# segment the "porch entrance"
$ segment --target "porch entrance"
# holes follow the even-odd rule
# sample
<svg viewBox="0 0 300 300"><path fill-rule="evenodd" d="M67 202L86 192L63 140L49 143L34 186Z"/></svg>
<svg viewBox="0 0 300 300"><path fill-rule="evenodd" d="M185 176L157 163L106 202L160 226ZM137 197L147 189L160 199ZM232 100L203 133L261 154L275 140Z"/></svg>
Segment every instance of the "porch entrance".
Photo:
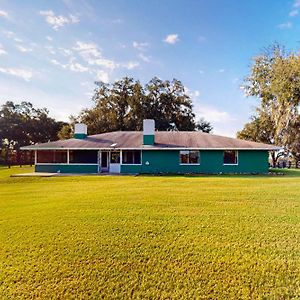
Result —
<svg viewBox="0 0 300 300"><path fill-rule="evenodd" d="M109 152L107 151L102 151L101 154L101 161L100 159L101 167L101 172L108 172L109 170Z"/></svg>
<svg viewBox="0 0 300 300"><path fill-rule="evenodd" d="M109 172L112 173L120 173L121 166L120 163L121 158L120 151L111 151L110 154L110 163Z"/></svg>
<svg viewBox="0 0 300 300"><path fill-rule="evenodd" d="M101 151L100 156L99 164L99 169L101 173L108 173L106 172L113 173L120 173L121 169L121 156L120 151Z"/></svg>

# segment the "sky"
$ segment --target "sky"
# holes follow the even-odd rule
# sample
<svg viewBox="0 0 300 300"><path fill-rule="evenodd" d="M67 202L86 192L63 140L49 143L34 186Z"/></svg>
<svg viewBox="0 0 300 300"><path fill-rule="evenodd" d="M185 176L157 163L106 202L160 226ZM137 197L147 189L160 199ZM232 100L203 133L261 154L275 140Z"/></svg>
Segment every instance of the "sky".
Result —
<svg viewBox="0 0 300 300"><path fill-rule="evenodd" d="M202 117L212 123L214 133L234 137L254 113L254 108L258 100L245 97L241 85L251 69L251 59L276 41L290 50L298 52L300 37L300 0L253 0L249 1L231 0L106 0L48 0L0 0L0 106L7 101L30 101L37 107L48 107L51 116L59 120L68 121L68 116L78 114L82 108L92 107L92 97L95 86L94 82L99 80L110 83L125 76L130 76L146 84L154 75L164 80L178 79L183 83L193 102L197 120Z"/></svg>

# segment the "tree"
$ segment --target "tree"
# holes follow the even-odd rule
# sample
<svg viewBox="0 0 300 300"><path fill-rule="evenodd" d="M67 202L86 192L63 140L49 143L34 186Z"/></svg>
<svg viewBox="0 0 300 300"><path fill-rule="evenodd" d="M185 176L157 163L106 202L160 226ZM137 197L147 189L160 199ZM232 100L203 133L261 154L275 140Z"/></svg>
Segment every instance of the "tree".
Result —
<svg viewBox="0 0 300 300"><path fill-rule="evenodd" d="M22 102L18 105L11 101L7 101L0 109L0 134L1 148L5 150L5 161L8 162L9 154L10 151L16 151L18 159L20 159L20 147L25 145L34 144L40 142L46 142L50 140L57 139L57 133L65 123L56 121L52 118L50 118L48 110L45 108L40 109L34 108L30 102Z"/></svg>
<svg viewBox="0 0 300 300"><path fill-rule="evenodd" d="M186 93L184 87L181 82L175 79L171 81L164 81L156 77L152 79L143 87L140 83L132 78L126 77L110 85L100 82L96 82L97 87L93 99L94 105L92 108L83 110L79 115L77 120L88 125L89 134L121 130L142 130L143 119L154 119L156 123L156 130L171 130L174 128L185 131L196 129L195 116L193 112L193 107L191 99ZM206 130L208 130L209 122L206 122Z"/></svg>
<svg viewBox="0 0 300 300"><path fill-rule="evenodd" d="M283 47L277 45L273 45L264 51L264 53L254 58L250 75L245 80L244 88L248 96L253 96L260 99L260 104L257 108L256 113L251 122L246 124L243 130L238 133L238 137L256 141L265 142L285 147L291 153L297 153L297 148L299 144L299 140L296 133L300 130L298 119L299 119L300 89L300 56L292 53L287 54ZM273 153L273 163L276 162L276 157Z"/></svg>
<svg viewBox="0 0 300 300"><path fill-rule="evenodd" d="M208 133L212 132L213 128L211 124L203 118L199 118L201 119L196 123L196 129L203 132Z"/></svg>

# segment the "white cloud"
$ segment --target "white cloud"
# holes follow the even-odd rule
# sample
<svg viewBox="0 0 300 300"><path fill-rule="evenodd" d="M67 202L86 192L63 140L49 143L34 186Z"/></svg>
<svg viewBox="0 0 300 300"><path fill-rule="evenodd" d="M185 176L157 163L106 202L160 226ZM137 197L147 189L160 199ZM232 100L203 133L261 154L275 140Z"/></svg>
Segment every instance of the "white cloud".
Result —
<svg viewBox="0 0 300 300"><path fill-rule="evenodd" d="M59 49L61 53L65 56L70 56L74 53L73 52L72 50L61 47L57 48Z"/></svg>
<svg viewBox="0 0 300 300"><path fill-rule="evenodd" d="M225 69L219 69L218 72L220 73L224 73L225 71Z"/></svg>
<svg viewBox="0 0 300 300"><path fill-rule="evenodd" d="M0 66L0 72L6 74L18 77L24 79L26 81L30 81L32 79L33 75L33 73L29 70L18 68L1 68Z"/></svg>
<svg viewBox="0 0 300 300"><path fill-rule="evenodd" d="M75 46L71 49L77 52L83 59L86 62L91 65L95 65L107 68L108 69L113 70L117 68L123 67L128 69L132 69L138 66L140 64L137 62L131 62L131 61L124 63L118 63L110 59L103 57L101 50L97 44L93 43L88 43L80 41L77 41Z"/></svg>
<svg viewBox="0 0 300 300"><path fill-rule="evenodd" d="M122 64L123 67L129 70L133 69L139 66L139 64L140 63L136 62L129 61L129 62Z"/></svg>
<svg viewBox="0 0 300 300"><path fill-rule="evenodd" d="M146 42L138 42L134 41L133 43L133 47L138 50L141 51L145 51L146 49L147 47L148 49L149 44Z"/></svg>
<svg viewBox="0 0 300 300"><path fill-rule="evenodd" d="M101 81L105 83L109 83L109 77L108 73L107 73L102 70L100 70L96 72L97 80Z"/></svg>
<svg viewBox="0 0 300 300"><path fill-rule="evenodd" d="M200 104L197 104L195 107L195 111L197 116L202 117L211 122L218 123L224 123L235 120L234 118L230 116L228 112L224 111L221 111L213 107Z"/></svg>
<svg viewBox="0 0 300 300"><path fill-rule="evenodd" d="M44 47L50 54L55 55L56 53L56 51L55 51L53 46L46 46Z"/></svg>
<svg viewBox="0 0 300 300"><path fill-rule="evenodd" d="M24 41L23 40L17 37L15 32L6 30L2 30L2 32L7 38L12 39L16 42L20 43Z"/></svg>
<svg viewBox="0 0 300 300"><path fill-rule="evenodd" d="M74 58L71 58L68 63L64 64L60 62L55 59L51 59L50 62L54 65L58 66L64 69L67 69L73 72L81 72L79 73L85 72L89 72L89 68L88 68L77 62L76 62Z"/></svg>
<svg viewBox="0 0 300 300"><path fill-rule="evenodd" d="M68 66L70 67L68 68L72 71L77 72L88 72L89 70L89 68L85 67L79 63L72 61L71 61Z"/></svg>
<svg viewBox="0 0 300 300"><path fill-rule="evenodd" d="M66 16L60 15L55 15L53 11L51 10L47 10L49 11L40 11L40 15L44 16L46 21L54 30L58 30L68 24L72 24L79 23L79 18L73 15Z"/></svg>
<svg viewBox="0 0 300 300"><path fill-rule="evenodd" d="M24 53L31 52L34 50L31 48L27 48L21 45L16 45L16 47L19 51Z"/></svg>
<svg viewBox="0 0 300 300"><path fill-rule="evenodd" d="M298 8L296 7L300 7L300 0L295 0L294 5L293 3L293 7Z"/></svg>
<svg viewBox="0 0 300 300"><path fill-rule="evenodd" d="M3 55L7 53L4 49L2 45L0 43L0 55Z"/></svg>
<svg viewBox="0 0 300 300"><path fill-rule="evenodd" d="M73 47L73 50L78 52L81 56L88 64L93 65L103 66L104 67L112 70L118 67L118 64L111 60L104 58L103 57L101 51L98 46L94 43L87 43L79 41L77 41L75 47Z"/></svg>
<svg viewBox="0 0 300 300"><path fill-rule="evenodd" d="M168 35L167 35L163 41L170 44L174 44L178 42L179 41L179 37L178 34L170 34Z"/></svg>
<svg viewBox="0 0 300 300"><path fill-rule="evenodd" d="M22 43L24 41L22 39L15 37L14 40L15 42Z"/></svg>
<svg viewBox="0 0 300 300"><path fill-rule="evenodd" d="M286 23L282 23L277 26L279 29L288 29L292 27L292 23L290 22L284 22Z"/></svg>
<svg viewBox="0 0 300 300"><path fill-rule="evenodd" d="M0 17L2 17L8 19L9 17L8 13L5 11L4 10L0 10Z"/></svg>
<svg viewBox="0 0 300 300"><path fill-rule="evenodd" d="M52 40L53 42L53 38L49 36L46 36L46 39L51 42Z"/></svg>
<svg viewBox="0 0 300 300"><path fill-rule="evenodd" d="M185 91L188 96L192 98L196 98L200 96L200 92L197 90L193 90L195 91L190 90L188 87L184 87Z"/></svg>
<svg viewBox="0 0 300 300"><path fill-rule="evenodd" d="M12 31L3 30L2 33L8 38L13 38L15 35L16 34Z"/></svg>
<svg viewBox="0 0 300 300"><path fill-rule="evenodd" d="M298 15L298 10L296 9L292 9L294 10L290 11L289 15L290 17L294 17L294 16Z"/></svg>
<svg viewBox="0 0 300 300"><path fill-rule="evenodd" d="M142 53L140 53L139 56L139 58L145 62L150 62L150 58Z"/></svg>

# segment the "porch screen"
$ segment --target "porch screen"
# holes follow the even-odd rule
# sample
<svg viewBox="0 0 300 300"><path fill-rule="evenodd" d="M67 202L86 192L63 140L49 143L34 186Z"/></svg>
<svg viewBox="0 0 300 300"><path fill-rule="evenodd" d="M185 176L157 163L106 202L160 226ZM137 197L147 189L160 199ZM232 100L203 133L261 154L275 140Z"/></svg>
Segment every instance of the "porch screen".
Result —
<svg viewBox="0 0 300 300"><path fill-rule="evenodd" d="M56 164L63 163L67 163L67 151L65 150L38 150L37 153L37 163L51 163Z"/></svg>
<svg viewBox="0 0 300 300"><path fill-rule="evenodd" d="M126 151L122 151L122 164L141 164L141 151L139 150L130 150Z"/></svg>
<svg viewBox="0 0 300 300"><path fill-rule="evenodd" d="M69 160L70 164L97 164L98 162L98 151L96 150L70 150L69 153Z"/></svg>

